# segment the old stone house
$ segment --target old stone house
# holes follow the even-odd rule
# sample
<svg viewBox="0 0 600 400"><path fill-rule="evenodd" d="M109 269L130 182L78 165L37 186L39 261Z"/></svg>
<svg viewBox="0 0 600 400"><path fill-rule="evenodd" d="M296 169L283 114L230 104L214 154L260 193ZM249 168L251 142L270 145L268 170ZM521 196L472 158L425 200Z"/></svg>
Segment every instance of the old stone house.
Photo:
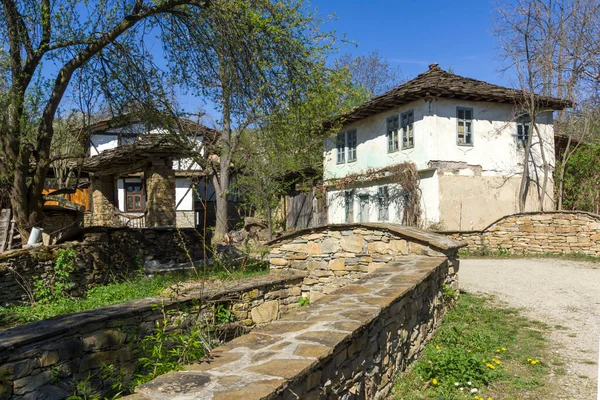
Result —
<svg viewBox="0 0 600 400"><path fill-rule="evenodd" d="M203 167L189 157L189 146L193 147L192 151L202 157L207 150L207 143L213 143L217 135L217 131L187 120L179 120L175 126L168 129L148 122L133 114L99 121L89 127L88 144L89 156L83 164L83 170L90 174L92 185L92 213L87 220L88 225L118 226L123 225L138 227L165 225L176 225L180 227L194 227L202 224L205 206L213 215L215 194L211 179Z"/></svg>
<svg viewBox="0 0 600 400"><path fill-rule="evenodd" d="M407 162L414 163L418 171L420 199L420 225L445 230L469 230L483 228L500 217L518 212L518 196L524 162L524 143L533 131L529 116L523 113L519 103L523 92L460 76L443 70L435 63L426 71L413 79L355 108L343 117L343 126L337 137L326 139L324 153L324 179L328 189L328 219L330 223L388 221L401 224L405 206L413 194L406 191L389 171L391 167ZM542 149L550 171L550 180L554 166L553 112L568 107L571 103L555 98L536 96L536 101L541 111L536 117L541 139L536 134L532 139L530 164L532 172L526 210L538 210L540 197L546 209L553 208L553 183L549 182L544 194L538 193L541 189Z"/></svg>

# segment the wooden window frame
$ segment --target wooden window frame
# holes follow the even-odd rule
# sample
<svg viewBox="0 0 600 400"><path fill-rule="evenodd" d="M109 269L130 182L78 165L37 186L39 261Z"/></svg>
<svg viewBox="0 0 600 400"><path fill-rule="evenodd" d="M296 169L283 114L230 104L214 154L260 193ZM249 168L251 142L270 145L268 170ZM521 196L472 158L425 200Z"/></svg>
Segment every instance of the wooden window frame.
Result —
<svg viewBox="0 0 600 400"><path fill-rule="evenodd" d="M516 127L517 131L516 138L517 148L521 149L525 148L529 139L529 135L531 135L531 119L529 115L525 113L518 116L516 121L517 125ZM521 132L518 131L521 130Z"/></svg>
<svg viewBox="0 0 600 400"><path fill-rule="evenodd" d="M349 163L357 161L357 129L346 131L346 137L347 157L347 162Z"/></svg>
<svg viewBox="0 0 600 400"><path fill-rule="evenodd" d="M392 153L399 150L398 129L399 131L399 119L398 115L396 115L391 117L387 118L386 123L386 132L388 153Z"/></svg>
<svg viewBox="0 0 600 400"><path fill-rule="evenodd" d="M143 182L126 182L125 180L124 185L125 197L125 201L124 208L126 212L145 212L145 202L144 189ZM131 192L131 196L127 188L133 186L140 186L140 192ZM140 207L135 207L135 197L140 196ZM130 208L128 200L130 196L133 198L132 203L134 207Z"/></svg>
<svg viewBox="0 0 600 400"><path fill-rule="evenodd" d="M401 123L402 137L402 149L409 149L414 148L414 110L410 110L401 114L401 120L400 118Z"/></svg>
<svg viewBox="0 0 600 400"><path fill-rule="evenodd" d="M473 120L474 114L472 108L464 107L457 107L456 112L456 119L457 121L456 126L456 130L457 134L456 139L457 145L462 146L474 146L474 125ZM463 125L463 131L462 135L464 138L462 142L460 138L461 134L459 130L461 121ZM470 125L470 131L467 133L466 131L467 123L471 124ZM470 111L470 118L466 118L466 113ZM463 118L460 118L459 112L463 111ZM468 136L470 136L470 140L466 141Z"/></svg>

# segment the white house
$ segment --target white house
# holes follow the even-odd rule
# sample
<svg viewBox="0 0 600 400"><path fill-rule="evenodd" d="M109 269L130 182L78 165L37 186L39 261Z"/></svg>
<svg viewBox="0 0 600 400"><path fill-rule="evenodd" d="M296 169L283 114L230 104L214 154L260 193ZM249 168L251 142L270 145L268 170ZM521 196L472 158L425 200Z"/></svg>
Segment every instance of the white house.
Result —
<svg viewBox="0 0 600 400"><path fill-rule="evenodd" d="M200 219L204 217L203 206L209 203L210 213L214 214L215 191L211 181L211 177L207 177L204 170L190 159L174 159L173 164L175 179L175 197L177 226L184 227L193 227L202 225ZM90 160L106 151L110 153L124 144L129 144L146 135L165 133L165 129L148 124L133 114L123 116L100 121L89 127L89 138L88 145ZM146 194L144 172L136 168L132 160L132 167L130 172L120 172L114 176L114 199L108 199L122 213L121 218L126 224L128 219L132 220L130 226L143 225L143 222L135 223L136 215L142 216L146 210ZM185 124L191 139L197 143L198 152L201 156L205 150L203 144L207 139L212 140L216 137L217 131L184 119L178 122Z"/></svg>
<svg viewBox="0 0 600 400"><path fill-rule="evenodd" d="M324 154L324 179L328 189L328 223L388 221L400 224L410 194L405 191L389 173L376 173L405 162L415 163L419 175L421 226L444 230L471 230L483 228L500 217L518 212L518 196L524 162L524 142L533 130L529 118L518 105L523 92L448 73L433 63L427 71L410 81L355 108L342 118L343 126L337 137L326 139ZM553 112L569 106L570 102L536 95L536 103L541 111L535 116L541 139L534 133L531 146L531 183L526 208L539 210L539 198L543 199L545 209L553 209L552 171L554 166ZM540 194L543 158L550 169L546 194Z"/></svg>

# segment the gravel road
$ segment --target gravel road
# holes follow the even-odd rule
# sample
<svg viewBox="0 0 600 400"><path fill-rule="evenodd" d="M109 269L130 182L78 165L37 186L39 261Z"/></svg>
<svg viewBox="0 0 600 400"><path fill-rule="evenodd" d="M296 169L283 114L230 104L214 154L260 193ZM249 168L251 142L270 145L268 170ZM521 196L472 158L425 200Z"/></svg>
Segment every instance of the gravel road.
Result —
<svg viewBox="0 0 600 400"><path fill-rule="evenodd" d="M566 375L557 375L552 379L563 381L557 386L563 389L562 393L557 393L557 399L597 399L600 331L600 263L568 261L556 259L463 259L460 262L459 279L461 290L473 293L478 292L492 294L512 307L522 308L526 316L547 323L553 328L549 338L557 352L564 358Z"/></svg>

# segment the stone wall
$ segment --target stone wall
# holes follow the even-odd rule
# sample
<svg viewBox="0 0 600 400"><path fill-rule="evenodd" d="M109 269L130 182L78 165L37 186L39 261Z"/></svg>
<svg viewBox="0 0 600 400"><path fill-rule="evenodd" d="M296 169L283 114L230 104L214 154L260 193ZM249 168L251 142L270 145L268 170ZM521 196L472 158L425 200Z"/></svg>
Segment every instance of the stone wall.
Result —
<svg viewBox="0 0 600 400"><path fill-rule="evenodd" d="M197 311L199 303L224 304L232 309L238 320L238 328L242 332L260 324L279 318L281 314L299 305L301 277L293 274L275 275L271 274L226 284L187 291L177 299L150 298L84 312L60 316L49 320L36 322L0 332L0 399L63 399L74 393L75 383L88 380L91 390L105 391L110 382L101 378L102 365L111 365L130 374L135 370L139 355L136 351L141 340L163 317L161 303L167 312L173 310L172 318L182 317L182 308L190 315Z"/></svg>
<svg viewBox="0 0 600 400"><path fill-rule="evenodd" d="M457 247L455 243L442 236L408 227L391 224L372 224L332 225L303 230L277 239L269 243L270 247L269 261L272 271L299 271L306 275L302 289L304 294L313 299L359 279L374 271L400 256L413 255L436 257L443 257L447 255L454 259Z"/></svg>
<svg viewBox="0 0 600 400"><path fill-rule="evenodd" d="M495 222L482 231L460 232L444 232L447 236L466 242L470 251L479 252L486 250L495 251L501 250L516 254L532 254L547 253L562 254L577 253L600 257L600 215L577 211L563 212L541 212L510 215Z"/></svg>
<svg viewBox="0 0 600 400"><path fill-rule="evenodd" d="M70 230L81 228L83 225L83 212L64 208L54 207L47 207L44 211L44 219L41 225L43 229L42 236L42 241L44 245L50 245L54 243Z"/></svg>
<svg viewBox="0 0 600 400"><path fill-rule="evenodd" d="M164 375L136 389L136 396L130 400L155 399L181 400L193 398L204 399L385 399L392 387L394 376L413 362L439 325L445 308L442 288L452 270L447 258L411 255L397 258L355 282L332 292L307 306L292 311L277 321L257 328L249 334L238 338L211 352L211 357L200 363L185 366L183 370Z"/></svg>
<svg viewBox="0 0 600 400"><path fill-rule="evenodd" d="M106 283L113 279L123 278L146 264L159 264L170 265L189 262L190 258L195 261L205 259L205 249L202 242L202 238L194 229L152 228L135 229L129 228L110 228L97 227L84 229L78 233L78 240L50 246L43 246L32 249L19 249L0 254L0 305L8 305L30 300L24 288L31 284L34 275L45 279L50 273L57 257L57 250L71 248L77 253L73 265L75 269L71 275L71 286L70 293L75 296L83 294L90 286Z"/></svg>

